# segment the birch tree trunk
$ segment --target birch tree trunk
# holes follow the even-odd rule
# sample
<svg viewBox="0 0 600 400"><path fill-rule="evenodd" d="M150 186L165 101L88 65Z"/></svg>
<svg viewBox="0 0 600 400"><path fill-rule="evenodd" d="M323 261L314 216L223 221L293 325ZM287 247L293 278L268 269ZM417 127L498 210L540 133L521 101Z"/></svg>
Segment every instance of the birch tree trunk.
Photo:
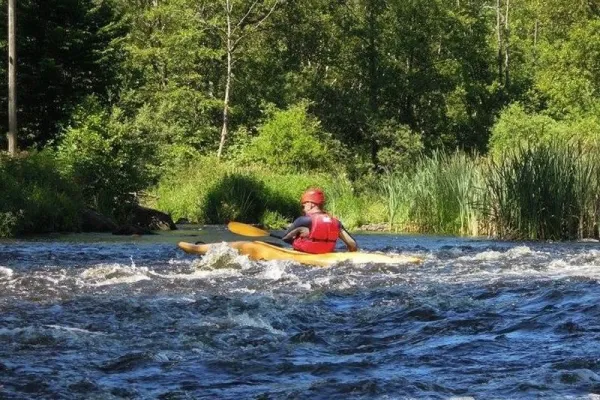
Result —
<svg viewBox="0 0 600 400"><path fill-rule="evenodd" d="M226 80L223 110L223 118L221 134L217 157L220 158L222 154L225 142L228 132L228 124L229 102L231 86L232 71L233 51L232 44L231 13L232 8L230 0L226 0L226 8L227 12L226 19L227 23L226 38L227 62L227 67Z"/></svg>
<svg viewBox="0 0 600 400"><path fill-rule="evenodd" d="M504 21L504 49L505 55L504 53L505 59L504 63L505 81L505 86L510 86L509 63L509 55L510 45L509 40L510 40L509 17L509 10L510 0L506 0L505 16Z"/></svg>
<svg viewBox="0 0 600 400"><path fill-rule="evenodd" d="M233 0L225 0L226 22L226 27L224 31L225 38L227 59L226 70L226 79L224 95L223 114L222 126L217 156L219 159L222 155L228 134L228 130L230 99L233 82L233 67L236 61L235 53L241 41L260 26L272 13L280 0L274 0L272 5L264 15L259 18L258 22L251 23L247 23L248 17L255 12L255 8L259 3L260 0L254 0L243 16L235 24L232 20L233 12ZM246 32L242 32L245 26Z"/></svg>
<svg viewBox="0 0 600 400"><path fill-rule="evenodd" d="M503 43L502 26L501 22L502 18L501 13L501 0L496 0L496 19L497 41L498 50L497 55L498 78L501 83L504 77L503 70Z"/></svg>

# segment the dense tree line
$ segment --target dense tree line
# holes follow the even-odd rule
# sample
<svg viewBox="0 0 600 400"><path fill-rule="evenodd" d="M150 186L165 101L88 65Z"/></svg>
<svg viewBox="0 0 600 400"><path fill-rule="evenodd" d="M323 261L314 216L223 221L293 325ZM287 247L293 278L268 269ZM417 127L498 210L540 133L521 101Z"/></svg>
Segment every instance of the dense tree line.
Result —
<svg viewBox="0 0 600 400"><path fill-rule="evenodd" d="M394 156L421 143L427 148L449 145L485 151L494 120L505 106L518 100L529 112L544 113L555 119L582 117L596 111L598 100L599 4L594 0L573 3L562 0L527 1L479 0L448 2L437 0L349 0L341 1L307 0L298 2L258 0L51 0L18 2L18 41L20 146L43 146L57 137L71 121L74 109L90 94L113 114L118 107L121 117L150 139L166 146L175 145L201 152L215 152L223 129L223 103L228 90L229 128L225 151L235 143L235 132L241 129L253 135L267 103L284 108L308 99L310 111L334 137L373 164L394 162ZM6 79L1 79L0 93L2 104L6 104ZM6 129L6 107L0 107L2 126ZM1 24L6 25L6 7L3 1ZM6 43L6 29L1 27L2 43Z"/></svg>

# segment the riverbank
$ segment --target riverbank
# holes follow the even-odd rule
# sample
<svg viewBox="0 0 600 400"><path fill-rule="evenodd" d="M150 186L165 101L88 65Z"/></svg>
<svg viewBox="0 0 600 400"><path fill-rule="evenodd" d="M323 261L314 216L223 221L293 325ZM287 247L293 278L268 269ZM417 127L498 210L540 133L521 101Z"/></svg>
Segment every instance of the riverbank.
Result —
<svg viewBox="0 0 600 400"><path fill-rule="evenodd" d="M0 191L0 236L8 237L34 233L102 230L82 220L82 216L96 213L115 221L121 229L111 229L124 234L144 234L156 229L172 229L172 221L187 221L199 224L224 224L230 221L253 223L272 229L283 229L300 214L298 199L307 187L318 186L324 189L327 199L326 210L341 220L350 231L365 230L380 232L412 232L476 237L483 236L519 240L565 240L598 239L600 178L598 156L567 144L526 148L499 158L471 156L461 152L449 153L440 152L420 159L412 170L371 175L352 181L347 175L322 172L307 174L284 172L268 169L258 164L241 170L234 161L219 161L207 156L175 166L154 184L139 192L123 192L127 187L113 188L116 192L99 198L98 187L76 186L77 176L63 171L61 161L50 152L34 154L22 159L3 160L0 170L0 180L5 190ZM160 216L163 220L153 222L154 217L144 210ZM138 221L141 214L146 221Z"/></svg>

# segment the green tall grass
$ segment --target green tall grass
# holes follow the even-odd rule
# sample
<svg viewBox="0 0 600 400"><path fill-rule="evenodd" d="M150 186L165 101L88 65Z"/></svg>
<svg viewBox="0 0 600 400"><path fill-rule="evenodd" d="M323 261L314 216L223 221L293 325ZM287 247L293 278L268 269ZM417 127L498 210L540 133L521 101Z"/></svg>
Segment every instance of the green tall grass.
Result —
<svg viewBox="0 0 600 400"><path fill-rule="evenodd" d="M469 156L462 152L449 153L442 151L436 151L429 157L422 157L418 162L413 174L391 173L382 182L382 192L387 203L390 226L394 225L395 220L409 229L425 232L466 235L477 235L480 215L481 191L481 176L478 158Z"/></svg>
<svg viewBox="0 0 600 400"><path fill-rule="evenodd" d="M339 174L301 174L276 172L257 166L240 167L233 164L204 157L164 177L155 191L158 200L155 206L172 214L175 218L184 217L194 222L207 223L224 223L232 219L249 222L259 222L270 228L283 228L300 214L299 197L307 187L320 186L325 190L328 200L327 209L351 229L367 224L386 222L390 231L408 231L475 236L483 234L499 238L530 239L569 239L596 236L600 211L600 154L580 146L559 143L551 145L532 146L503 154L500 158L486 158L461 152L438 151L417 161L413 171L393 171L380 177L378 186L366 188ZM360 194L355 187L363 187Z"/></svg>
<svg viewBox="0 0 600 400"><path fill-rule="evenodd" d="M564 143L552 143L534 146L530 145L507 154L499 160L490 160L486 181L487 185L486 202L486 214L491 234L505 238L535 239L546 240L572 239L590 236L594 231L598 216L598 156L583 150L581 146Z"/></svg>
<svg viewBox="0 0 600 400"><path fill-rule="evenodd" d="M598 237L598 227L600 223L600 153L595 149L591 151L578 148L580 156L578 159L575 191L578 204L577 209L579 210L578 221L578 238L594 237Z"/></svg>
<svg viewBox="0 0 600 400"><path fill-rule="evenodd" d="M399 224L407 225L410 223L409 214L414 202L413 187L411 184L411 179L409 175L405 173L393 172L388 172L383 176L380 184L380 188L382 201L385 205L388 230L397 232Z"/></svg>

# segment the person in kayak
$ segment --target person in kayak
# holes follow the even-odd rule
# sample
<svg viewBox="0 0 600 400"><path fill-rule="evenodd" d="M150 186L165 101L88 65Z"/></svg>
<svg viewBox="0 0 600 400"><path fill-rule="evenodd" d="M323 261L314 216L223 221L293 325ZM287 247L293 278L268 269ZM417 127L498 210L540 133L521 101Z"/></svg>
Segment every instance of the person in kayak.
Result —
<svg viewBox="0 0 600 400"><path fill-rule="evenodd" d="M300 201L305 215L298 218L292 223L283 236L284 241L291 244L294 249L300 251L308 253L319 254L333 252L338 238L343 241L350 252L358 251L357 244L353 237L348 233L339 220L331 216L324 211L325 199L324 192L318 188L311 188L304 192Z"/></svg>

